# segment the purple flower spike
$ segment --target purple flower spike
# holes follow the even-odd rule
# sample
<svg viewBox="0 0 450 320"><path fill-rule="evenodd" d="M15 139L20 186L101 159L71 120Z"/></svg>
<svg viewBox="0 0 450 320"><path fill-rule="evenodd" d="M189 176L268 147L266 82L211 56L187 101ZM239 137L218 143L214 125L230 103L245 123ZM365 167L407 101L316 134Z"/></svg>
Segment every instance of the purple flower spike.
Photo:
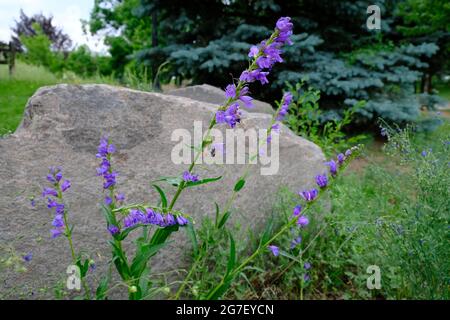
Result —
<svg viewBox="0 0 450 320"><path fill-rule="evenodd" d="M339 165L343 165L341 164L345 161L345 157L344 154L341 153L337 155L337 158Z"/></svg>
<svg viewBox="0 0 450 320"><path fill-rule="evenodd" d="M317 175L316 177L316 181L317 185L321 188L325 188L326 187L328 183L328 179L326 175Z"/></svg>
<svg viewBox="0 0 450 320"><path fill-rule="evenodd" d="M305 200L309 202L314 200L316 198L318 194L318 190L314 188L314 189L303 191L300 194Z"/></svg>
<svg viewBox="0 0 450 320"><path fill-rule="evenodd" d="M279 248L277 246L273 245L269 245L268 248L272 253L276 258L279 254Z"/></svg>
<svg viewBox="0 0 450 320"><path fill-rule="evenodd" d="M297 225L301 226L299 227L304 227L308 225L309 224L309 220L305 215L304 217L303 215L299 217L297 221Z"/></svg>
<svg viewBox="0 0 450 320"><path fill-rule="evenodd" d="M304 264L304 268L305 270L309 270L311 268L311 264L309 262L305 262Z"/></svg>
<svg viewBox="0 0 450 320"><path fill-rule="evenodd" d="M349 148L348 150L346 150L344 155L346 156L344 157L349 157L352 153L352 152Z"/></svg>

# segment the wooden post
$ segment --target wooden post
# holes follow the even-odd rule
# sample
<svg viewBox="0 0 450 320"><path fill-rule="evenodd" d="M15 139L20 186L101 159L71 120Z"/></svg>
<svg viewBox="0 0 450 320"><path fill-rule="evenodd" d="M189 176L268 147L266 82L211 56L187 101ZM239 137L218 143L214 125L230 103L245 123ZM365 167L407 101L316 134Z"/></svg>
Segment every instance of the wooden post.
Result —
<svg viewBox="0 0 450 320"><path fill-rule="evenodd" d="M14 46L12 41L10 41L9 44L9 73L10 77L12 77L15 71L15 46Z"/></svg>

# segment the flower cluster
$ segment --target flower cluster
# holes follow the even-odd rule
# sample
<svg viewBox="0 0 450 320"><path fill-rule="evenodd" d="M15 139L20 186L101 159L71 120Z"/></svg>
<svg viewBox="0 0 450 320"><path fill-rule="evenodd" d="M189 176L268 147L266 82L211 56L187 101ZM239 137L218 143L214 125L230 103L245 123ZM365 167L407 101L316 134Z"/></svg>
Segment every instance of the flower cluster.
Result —
<svg viewBox="0 0 450 320"><path fill-rule="evenodd" d="M344 165L345 161L350 157L353 151L357 149L357 147L353 147L344 153L338 154L336 160L332 159L325 164L329 166L329 172L332 177L336 176L340 166ZM293 210L292 219L296 219L297 226L301 228L305 227L309 224L309 220L307 216L302 213L303 209L301 205L296 205ZM316 187L311 189L299 192L299 195L308 203L315 201L318 197L320 192ZM328 186L329 182L329 177L325 174L320 174L315 176L315 181L317 185L320 189L324 189ZM292 250L296 248L300 244L302 240L301 236L297 236L294 240L291 241L290 248ZM268 246L268 248L274 256L278 256L280 252L280 248L272 244ZM307 262L304 266L305 271L306 270L310 269L311 265ZM305 273L305 281L309 280L309 275Z"/></svg>
<svg viewBox="0 0 450 320"><path fill-rule="evenodd" d="M59 236L64 233L66 227L65 224L65 206L62 201L62 193L69 189L71 186L70 180L63 180L62 171L60 167L50 167L48 176L47 174L47 179L52 185L52 187L45 187L42 193L42 197L47 198L47 208L55 210L55 216L52 222L52 226L51 233L53 239Z"/></svg>
<svg viewBox="0 0 450 320"><path fill-rule="evenodd" d="M183 180L186 182L195 182L199 181L199 176L197 175L192 174L188 171L184 171L186 172L183 172Z"/></svg>
<svg viewBox="0 0 450 320"><path fill-rule="evenodd" d="M123 219L124 228L127 229L133 227L137 225L155 225L161 227L165 227L172 226L177 224L181 226L188 224L188 220L184 216L180 215L174 215L170 213L164 214L158 212L148 207L144 212L138 209L131 209L128 215ZM113 234L113 232L109 231Z"/></svg>
<svg viewBox="0 0 450 320"><path fill-rule="evenodd" d="M274 32L269 39L263 41L258 45L251 46L248 56L253 59L253 62L247 70L243 71L239 78L238 85L232 84L226 86L225 97L229 100L223 109L216 111L216 123L226 123L233 129L241 119L241 114L237 100L242 101L246 107L253 108L253 98L249 96L249 89L246 85L251 82L258 81L263 85L269 83L267 77L274 64L284 62L281 56L282 52L281 47L286 44L292 44L290 37L292 34L293 25L290 21L290 17L282 17L277 22ZM288 112L285 109L284 114ZM286 104L289 105L290 101Z"/></svg>
<svg viewBox="0 0 450 320"><path fill-rule="evenodd" d="M280 131L280 122L283 121L288 112L289 108L290 103L291 104L293 96L291 93L287 92L286 94L285 92L280 103L280 106L277 111L274 117L275 117L276 121L280 121L274 123L268 131L267 143L271 143L272 138L271 132L279 133Z"/></svg>
<svg viewBox="0 0 450 320"><path fill-rule="evenodd" d="M112 170L110 159L111 155L116 151L115 145L109 143L107 137L102 137L99 144L98 148L98 152L96 155L96 157L101 159L100 167L97 170L97 176L103 176L104 180L103 184L103 188L110 191L112 193L110 195L105 197L105 205L111 205L115 199L116 202L122 202L125 200L125 196L120 193L114 195L114 187L116 184L116 180L118 173Z"/></svg>

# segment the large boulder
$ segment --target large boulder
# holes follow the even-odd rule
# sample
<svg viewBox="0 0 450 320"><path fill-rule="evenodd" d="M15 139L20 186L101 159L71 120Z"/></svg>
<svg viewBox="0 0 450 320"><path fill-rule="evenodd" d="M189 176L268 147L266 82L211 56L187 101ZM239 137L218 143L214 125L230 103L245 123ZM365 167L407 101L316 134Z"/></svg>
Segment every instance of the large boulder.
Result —
<svg viewBox="0 0 450 320"><path fill-rule="evenodd" d="M197 85L181 88L170 90L166 94L188 98L199 101L210 103L218 106L223 104L225 99L225 92L219 88L206 84ZM249 112L254 113L262 113L273 114L274 110L271 105L265 102L258 100L254 99L253 101L255 108L245 109ZM239 102L242 108L243 106L242 102Z"/></svg>
<svg viewBox="0 0 450 320"><path fill-rule="evenodd" d="M211 104L176 96L143 92L105 85L58 85L39 89L28 102L22 123L15 133L0 139L0 246L13 248L19 253L33 252L33 260L27 264L27 271L23 273L2 272L1 296L9 292L15 297L32 290L36 296L40 291L51 295L53 285L59 280L66 278L66 268L71 263L67 242L64 238L50 239L50 232L52 215L41 200L34 208L30 204L30 195L40 199L41 189L47 185L46 177L49 166L62 166L65 177L71 180L72 186L65 194L70 210L70 222L75 224L74 241L77 249L81 248L96 261L98 274L106 269L110 253L104 219L100 211L100 204L103 198L101 177L95 175L99 161L95 156L100 136L108 135L116 145L118 150L112 161L115 168L119 173L118 190L124 192L129 203L145 201L157 204L159 198L149 183L161 176L180 175L188 166L184 164L174 164L171 160L172 149L178 143L170 140L174 130L184 128L192 133L194 121L202 121L205 129L216 107ZM233 221L242 224L242 236L245 237L245 228L259 226L271 211L277 190L284 185L295 191L312 185L315 175L324 171L324 155L318 146L293 134L288 128L282 127L279 152L280 156L278 173L271 175L260 175L261 164L250 165L251 173L243 190L238 194L234 208ZM222 181L185 190L179 199L176 208L192 215L198 224L203 216L214 216L214 200L222 207L245 165L241 164L200 166L196 171L202 178L223 175ZM176 233L175 240L152 261L153 268L160 271L181 267L184 254L188 253L189 242L185 232ZM244 118L240 126L246 128L266 128L270 121L271 115L244 112ZM174 190L165 185L167 191L172 195ZM50 288L46 292L38 288Z"/></svg>

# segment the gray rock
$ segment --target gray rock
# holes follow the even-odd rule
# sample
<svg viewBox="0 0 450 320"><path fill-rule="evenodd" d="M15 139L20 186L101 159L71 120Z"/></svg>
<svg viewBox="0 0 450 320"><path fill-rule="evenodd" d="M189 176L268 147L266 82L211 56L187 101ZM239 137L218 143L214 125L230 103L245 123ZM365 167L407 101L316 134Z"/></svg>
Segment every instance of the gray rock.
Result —
<svg viewBox="0 0 450 320"><path fill-rule="evenodd" d="M200 85L190 86L182 88L170 90L165 94L184 97L199 101L205 102L213 104L217 106L223 104L225 99L224 91L219 88L206 84ZM273 114L274 110L271 105L265 102L254 99L253 102L256 108L248 109L247 107L246 111L253 113L262 113ZM241 108L244 105L240 102Z"/></svg>
<svg viewBox="0 0 450 320"><path fill-rule="evenodd" d="M105 85L59 85L39 89L27 104L22 123L14 134L0 139L0 246L13 246L17 253L33 252L33 260L26 264L28 270L23 273L1 271L0 296L17 297L33 289L34 295L27 298L40 296L52 297L53 287L59 279L65 283L67 266L71 263L67 242L64 238L50 239L50 232L52 216L40 196L42 188L47 185L46 177L49 166L62 165L65 178L72 180L72 187L65 193L66 201L70 208L70 222L75 225L74 240L77 250L82 249L97 262L97 277L107 268L110 251L107 241L109 237L100 210L100 204L103 198L101 177L95 176L99 160L94 156L101 135L108 135L116 145L118 150L113 159L113 164L118 173L118 191L125 193L128 203L147 201L156 205L160 199L149 183L161 176L177 175L186 170L187 165L176 165L171 160L171 152L176 142L170 141L173 129L184 128L192 132L194 120L201 120L205 128L215 109L209 104L176 96L143 92ZM294 191L311 186L315 175L324 171L324 156L318 146L295 135L283 126L280 138L280 165L277 175L260 176L260 164L251 165L251 173L243 190L239 193L234 206L233 221L242 225L242 237L246 236L245 228L260 226L271 210L277 190L282 186L287 186ZM195 170L202 178L223 175L222 181L185 190L179 199L176 208L192 215L198 226L203 216L214 216L214 200L223 206L245 165L220 165L202 166ZM189 241L183 229L175 235L173 242L152 260L153 270L162 271L183 267L183 256L189 252ZM265 128L270 122L270 115L255 113L244 113L244 119L240 126L247 128ZM33 194L39 202L33 209L29 199ZM174 190L168 186L164 186L167 192L172 195ZM51 288L47 291L38 291L39 288Z"/></svg>

